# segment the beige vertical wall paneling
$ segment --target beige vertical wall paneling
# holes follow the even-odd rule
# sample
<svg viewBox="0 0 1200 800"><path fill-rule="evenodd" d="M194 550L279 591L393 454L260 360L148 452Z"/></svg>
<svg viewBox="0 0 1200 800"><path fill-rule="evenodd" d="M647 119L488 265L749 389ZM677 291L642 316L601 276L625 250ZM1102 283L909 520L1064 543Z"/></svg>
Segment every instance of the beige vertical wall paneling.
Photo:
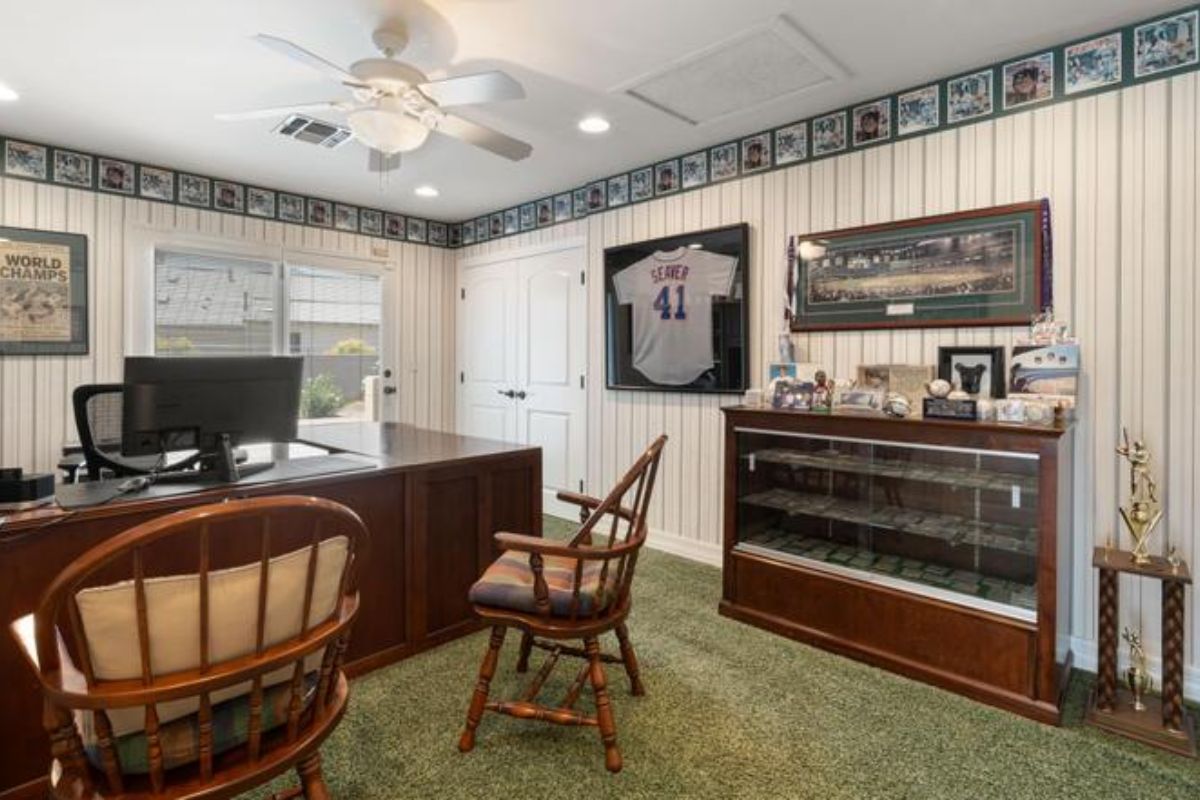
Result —
<svg viewBox="0 0 1200 800"><path fill-rule="evenodd" d="M1111 537L1128 545L1116 509L1127 493L1128 476L1115 451L1122 424L1146 438L1154 452L1168 515L1154 538L1156 548L1168 538L1194 567L1200 554L1200 472L1196 468L1200 432L1194 417L1200 370L1200 281L1196 279L1200 172L1196 128L1200 111L1200 80L1189 74L777 171L592 216L588 220L538 231L536 241L585 235L588 239L590 355L588 487L603 492L648 436L664 429L672 435L652 524L660 545L712 559L721 538L721 407L735 398L671 393L615 392L604 389L602 252L605 247L744 221L751 225L751 375L758 386L774 356L782 304L785 236L1048 197L1053 213L1055 308L1082 339L1083 366L1076 437L1073 524L1073 606L1068 619L1078 664L1093 668L1096 619L1091 549ZM938 346L961 344L1013 346L1019 328L966 328L808 334L794 337L802 356L825 365L832 375L850 377L860 362L935 363ZM1122 583L1122 624L1142 626L1153 655L1159 651L1158 583L1130 580ZM1200 620L1189 588L1188 694L1200 698ZM527 235L465 248L458 258L526 246L534 241Z"/></svg>
<svg viewBox="0 0 1200 800"><path fill-rule="evenodd" d="M361 259L372 257L372 246L385 240L339 232L321 230L24 181L0 178L0 225L79 233L88 236L89 352L88 356L0 357L0 465L53 472L63 443L77 440L69 396L78 384L120 380L124 353L124 275L127 229L131 224L171 233L202 234L234 242L266 243L317 250ZM408 394L402 396L400 420L447 431L453 427L453 277L454 255L447 250L386 241L391 265L399 274L395 294L387 300L399 316L400 351L395 361L418 371L399 375ZM418 338L424 350L415 350L414 337Z"/></svg>

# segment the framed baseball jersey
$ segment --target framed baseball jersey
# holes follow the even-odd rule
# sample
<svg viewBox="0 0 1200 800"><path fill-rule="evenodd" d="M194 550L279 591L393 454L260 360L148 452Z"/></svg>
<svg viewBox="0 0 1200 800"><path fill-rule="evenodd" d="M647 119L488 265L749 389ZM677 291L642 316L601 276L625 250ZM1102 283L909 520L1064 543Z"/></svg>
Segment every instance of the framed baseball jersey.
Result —
<svg viewBox="0 0 1200 800"><path fill-rule="evenodd" d="M743 392L747 383L747 259L748 227L744 224L611 248L605 250L607 380L608 388L701 392Z"/></svg>

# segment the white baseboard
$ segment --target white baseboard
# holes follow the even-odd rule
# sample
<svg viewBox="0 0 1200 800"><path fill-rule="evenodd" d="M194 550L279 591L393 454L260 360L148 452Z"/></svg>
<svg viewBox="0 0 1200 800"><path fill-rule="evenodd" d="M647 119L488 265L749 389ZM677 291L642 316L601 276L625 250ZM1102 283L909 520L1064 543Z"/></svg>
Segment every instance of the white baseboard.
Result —
<svg viewBox="0 0 1200 800"><path fill-rule="evenodd" d="M1070 645L1073 656L1073 667L1093 673L1097 672L1097 645L1095 640L1071 637ZM1200 702L1200 668L1184 666L1184 697L1189 701ZM1154 680L1154 691L1161 689L1161 661L1157 658L1151 658L1147 661ZM1126 666L1127 656L1126 652L1119 652L1118 658L1119 666L1122 670ZM1119 651L1128 649L1123 647Z"/></svg>
<svg viewBox="0 0 1200 800"><path fill-rule="evenodd" d="M723 554L721 546L717 544L702 542L652 528L647 535L646 543L647 547L698 562L717 567L721 567Z"/></svg>

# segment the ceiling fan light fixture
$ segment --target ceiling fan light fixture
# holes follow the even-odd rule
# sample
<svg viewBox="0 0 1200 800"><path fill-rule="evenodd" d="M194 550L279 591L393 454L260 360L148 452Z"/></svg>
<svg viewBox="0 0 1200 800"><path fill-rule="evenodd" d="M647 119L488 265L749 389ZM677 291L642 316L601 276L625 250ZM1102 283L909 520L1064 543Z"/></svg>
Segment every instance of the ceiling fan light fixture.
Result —
<svg viewBox="0 0 1200 800"><path fill-rule="evenodd" d="M412 151L420 147L426 141L430 130L417 121L401 113L378 107L355 110L347 115L347 120L356 137L370 147L387 155Z"/></svg>

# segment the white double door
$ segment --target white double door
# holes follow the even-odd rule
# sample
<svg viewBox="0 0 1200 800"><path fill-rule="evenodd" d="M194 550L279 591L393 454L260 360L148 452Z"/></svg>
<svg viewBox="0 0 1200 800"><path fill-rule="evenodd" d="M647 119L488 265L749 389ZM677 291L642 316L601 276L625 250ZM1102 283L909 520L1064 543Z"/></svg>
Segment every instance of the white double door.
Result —
<svg viewBox="0 0 1200 800"><path fill-rule="evenodd" d="M559 502L554 495L561 490L582 491L586 465L586 388L587 321L584 250L581 246L504 259L466 262L460 266L458 311L456 315L458 376L457 429L465 435L542 447L543 511L575 519L579 509Z"/></svg>

